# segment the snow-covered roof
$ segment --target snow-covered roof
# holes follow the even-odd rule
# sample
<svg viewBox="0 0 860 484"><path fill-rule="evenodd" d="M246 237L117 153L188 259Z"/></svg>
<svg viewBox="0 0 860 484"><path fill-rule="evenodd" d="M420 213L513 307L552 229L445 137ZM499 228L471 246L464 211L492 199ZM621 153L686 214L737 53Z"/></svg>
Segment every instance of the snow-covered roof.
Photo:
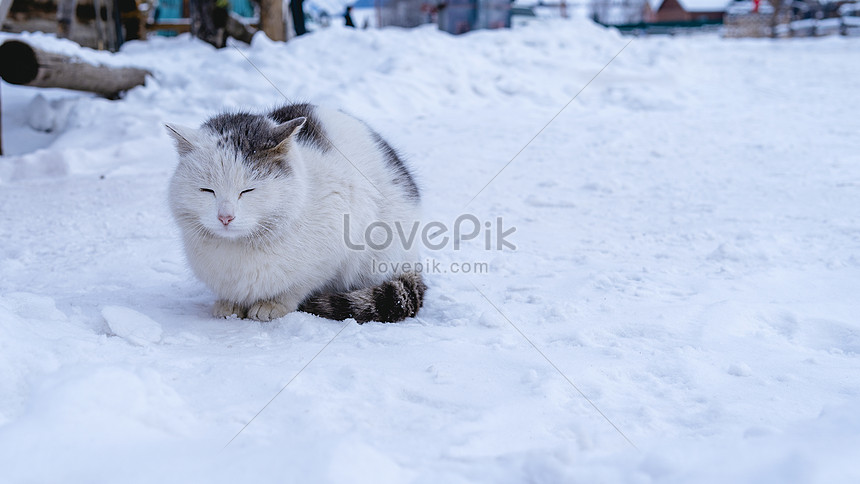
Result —
<svg viewBox="0 0 860 484"><path fill-rule="evenodd" d="M708 12L725 11L731 2L731 0L678 0L679 4L688 12ZM657 11L665 0L647 0L651 7L652 11Z"/></svg>

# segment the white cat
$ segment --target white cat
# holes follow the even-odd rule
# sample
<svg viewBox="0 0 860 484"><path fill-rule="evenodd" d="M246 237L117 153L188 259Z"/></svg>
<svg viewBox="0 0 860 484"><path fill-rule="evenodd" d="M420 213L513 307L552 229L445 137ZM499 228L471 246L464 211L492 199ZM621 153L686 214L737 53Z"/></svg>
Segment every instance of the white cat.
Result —
<svg viewBox="0 0 860 484"><path fill-rule="evenodd" d="M194 273L218 295L213 314L218 317L240 316L267 322L298 309L332 319L354 318L358 321L398 321L415 315L422 304L425 287L420 274L413 272L374 273L375 267L397 268L420 261L417 246L408 247L395 237L386 245L384 230L371 230L371 243L356 251L348 241L364 240L367 226L380 221L393 230L396 222L407 228L419 218L420 193L408 168L389 144L363 122L343 113L307 104L290 104L267 114L231 113L215 116L196 129L167 124L179 154L179 162L169 187L169 205L181 229L187 258Z"/></svg>

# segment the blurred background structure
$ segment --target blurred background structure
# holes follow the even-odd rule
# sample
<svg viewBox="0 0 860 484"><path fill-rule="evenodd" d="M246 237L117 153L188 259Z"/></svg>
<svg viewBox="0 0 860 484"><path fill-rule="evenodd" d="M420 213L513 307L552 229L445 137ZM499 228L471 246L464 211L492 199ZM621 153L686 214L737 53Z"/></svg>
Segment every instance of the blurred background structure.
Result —
<svg viewBox="0 0 860 484"><path fill-rule="evenodd" d="M409 28L437 22L440 29L457 34L477 29L511 27L512 0L363 0L351 1L329 0L162 0L3 0L1 9L3 30L8 32L39 31L53 33L92 48L117 51L125 41L143 39L150 35L175 35L188 31L217 47L224 47L229 36L248 43L254 32L262 29L271 40L281 41L338 23L341 18L345 25L364 28L391 26Z"/></svg>
<svg viewBox="0 0 860 484"><path fill-rule="evenodd" d="M585 16L602 25L614 27L627 34L687 34L701 32L720 32L726 37L802 37L836 35L860 35L860 2L853 0L555 0L358 0L1 0L0 9L3 30L8 32L39 31L53 33L88 47L116 52L126 41L144 39L151 35L173 35L189 32L219 48L225 46L229 37L248 43L259 29L273 40L282 41L334 25L362 28L400 27L412 28L435 23L439 29L455 35L478 29L509 28L554 17Z"/></svg>
<svg viewBox="0 0 860 484"><path fill-rule="evenodd" d="M860 35L860 8L855 0L734 0L591 0L591 19L601 24L618 28L623 31L639 34L666 34L691 33L703 31L720 31L727 37L800 37L834 35Z"/></svg>

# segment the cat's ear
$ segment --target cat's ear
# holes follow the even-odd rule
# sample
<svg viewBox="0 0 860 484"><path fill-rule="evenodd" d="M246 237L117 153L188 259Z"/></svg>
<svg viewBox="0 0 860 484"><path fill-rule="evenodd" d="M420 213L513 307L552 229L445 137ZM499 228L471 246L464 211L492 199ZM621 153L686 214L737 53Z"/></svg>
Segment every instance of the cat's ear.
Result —
<svg viewBox="0 0 860 484"><path fill-rule="evenodd" d="M179 125L166 123L164 125L168 132L174 140L177 152L181 155L185 155L191 152L194 147L194 141L196 138L196 131L195 129Z"/></svg>
<svg viewBox="0 0 860 484"><path fill-rule="evenodd" d="M303 117L299 117L278 125L274 129L274 137L278 144L276 148L282 148L286 146L289 139L295 135L297 135L306 124L307 118Z"/></svg>

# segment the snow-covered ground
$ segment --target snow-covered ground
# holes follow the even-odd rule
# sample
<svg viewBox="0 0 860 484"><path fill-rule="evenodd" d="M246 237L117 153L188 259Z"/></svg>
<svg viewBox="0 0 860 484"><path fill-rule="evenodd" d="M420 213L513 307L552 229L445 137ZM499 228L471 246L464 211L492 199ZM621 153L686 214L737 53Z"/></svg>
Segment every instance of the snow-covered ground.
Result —
<svg viewBox="0 0 860 484"><path fill-rule="evenodd" d="M0 164L0 482L373 482L455 483L460 482L858 482L860 475L860 145L860 38L728 41L715 37L637 38L471 203L467 202L630 40L581 20L558 20L518 29L449 36L428 27L410 31L330 29L281 45L256 36L253 47L218 51L185 37L131 43L117 56L86 51L39 34L22 36L35 44L106 63L146 66L156 78L117 102L70 92L1 86L5 156ZM295 312L270 324L210 318L213 296L186 268L164 194L176 158L161 122L196 124L224 108L269 108L284 99L244 58L244 54L288 97L341 107L367 120L407 154L422 184L426 219L451 223L461 212L513 226L516 250L485 251L479 237L458 250L426 251L446 268L453 262L488 262L490 274L434 274L420 318L393 325L338 323ZM506 318L557 367L557 372ZM283 388L247 428L238 432Z"/></svg>

